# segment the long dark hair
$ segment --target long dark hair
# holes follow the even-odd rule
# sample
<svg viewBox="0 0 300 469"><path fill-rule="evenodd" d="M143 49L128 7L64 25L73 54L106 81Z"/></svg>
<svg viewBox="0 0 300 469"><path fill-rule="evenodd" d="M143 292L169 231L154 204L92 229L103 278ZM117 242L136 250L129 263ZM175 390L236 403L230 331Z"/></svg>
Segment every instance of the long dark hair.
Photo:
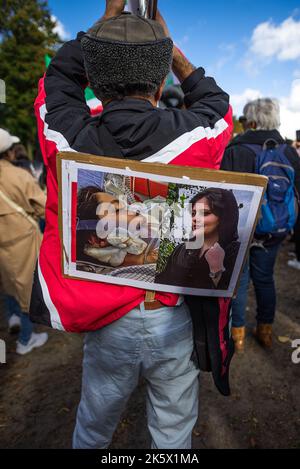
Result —
<svg viewBox="0 0 300 469"><path fill-rule="evenodd" d="M219 243L224 250L232 242L238 240L238 233L239 211L238 204L232 191L219 188L209 188L202 191L192 198L190 202L194 205L201 199L206 198L208 202L211 212L219 218Z"/></svg>
<svg viewBox="0 0 300 469"><path fill-rule="evenodd" d="M77 215L79 219L97 219L96 211L99 204L95 196L95 194L101 191L98 187L91 186L83 188L79 191L78 195L77 206Z"/></svg>

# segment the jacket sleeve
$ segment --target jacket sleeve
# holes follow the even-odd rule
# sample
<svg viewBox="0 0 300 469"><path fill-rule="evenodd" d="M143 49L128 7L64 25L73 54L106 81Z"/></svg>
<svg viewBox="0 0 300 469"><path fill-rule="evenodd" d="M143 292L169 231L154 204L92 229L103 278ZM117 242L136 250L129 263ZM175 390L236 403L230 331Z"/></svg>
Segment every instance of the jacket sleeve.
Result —
<svg viewBox="0 0 300 469"><path fill-rule="evenodd" d="M53 151L71 151L76 138L79 132L93 119L90 114L90 110L86 103L84 92L85 88L88 84L81 51L80 38L85 33L79 33L76 39L68 42L63 45L52 60L44 77L39 81L39 91L38 96L35 102L35 108L38 124L39 139L45 163L47 166L49 157Z"/></svg>
<svg viewBox="0 0 300 469"><path fill-rule="evenodd" d="M233 126L232 119L232 111L229 101L229 95L218 86L213 78L207 77L203 68L198 68L181 84L185 97L185 103L186 109L182 110L175 109L162 110L163 117L162 121L165 125L165 133L168 133L169 144L147 160L151 162L167 163L215 169L219 169L225 149L231 139Z"/></svg>
<svg viewBox="0 0 300 469"><path fill-rule="evenodd" d="M208 148L213 161L214 166L219 169L225 149L232 137L233 128L232 109L229 102L229 95L218 86L215 80L211 77L206 77L204 69L201 67L188 77L182 85L182 88L185 94L185 103L188 111L194 114L199 119L200 125L202 124L206 133Z"/></svg>
<svg viewBox="0 0 300 469"><path fill-rule="evenodd" d="M190 111L198 115L203 119L206 117L206 123L210 124L210 119L214 120L214 117L222 118L226 116L230 109L229 100L229 95L218 86L213 78L205 76L205 71L201 66L191 74L182 84L182 89L185 95L185 104L187 108ZM212 114L208 113L213 110Z"/></svg>

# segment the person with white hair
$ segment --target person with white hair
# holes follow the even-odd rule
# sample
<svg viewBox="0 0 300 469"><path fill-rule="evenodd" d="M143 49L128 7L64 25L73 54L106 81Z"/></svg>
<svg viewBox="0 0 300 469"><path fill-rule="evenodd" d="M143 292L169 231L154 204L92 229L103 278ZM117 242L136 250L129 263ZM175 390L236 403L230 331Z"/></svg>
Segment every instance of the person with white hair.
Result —
<svg viewBox="0 0 300 469"><path fill-rule="evenodd" d="M246 132L235 137L225 151L221 167L224 170L246 173L256 173L266 175L269 179L267 194L265 198L265 207L270 207L270 213L275 225L266 229L265 216L266 211L263 205L262 212L263 216L257 227L249 256L249 262L244 269L241 279L237 296L232 305L232 336L234 340L236 351L244 351L245 327L245 317L247 298L247 291L250 277L254 285L257 304L257 326L254 331L254 335L263 347L268 348L272 347L272 326L275 317L276 303L276 292L273 274L278 251L283 240L294 225L297 215L295 194L300 192L300 161L295 149L288 145L278 131L280 124L280 108L277 100L269 98L261 98L246 104L243 113L244 128ZM277 205L272 205L273 191L282 184L282 198L279 197ZM279 222L276 218L278 208L286 213L285 225L279 226ZM286 196L290 192L290 205L288 208Z"/></svg>
<svg viewBox="0 0 300 469"><path fill-rule="evenodd" d="M275 129L278 130L281 124L280 119L280 109L278 101L275 99L265 98L261 98L254 101L249 102L244 106L243 114L246 120L249 129L256 130L260 130L271 131Z"/></svg>

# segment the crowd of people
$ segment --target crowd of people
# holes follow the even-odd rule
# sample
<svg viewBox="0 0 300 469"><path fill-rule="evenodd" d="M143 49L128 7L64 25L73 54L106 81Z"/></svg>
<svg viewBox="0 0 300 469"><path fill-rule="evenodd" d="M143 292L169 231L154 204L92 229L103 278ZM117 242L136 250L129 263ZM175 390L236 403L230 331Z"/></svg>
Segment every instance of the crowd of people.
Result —
<svg viewBox="0 0 300 469"><path fill-rule="evenodd" d="M257 305L255 337L264 348L272 348L272 325L276 317L276 289L274 281L274 267L282 241L293 235L296 256L288 262L288 268L300 270L300 218L298 214L300 187L300 142L287 143L279 133L280 113L276 100L265 98L250 102L245 106L242 120L244 132L233 137L232 113L228 94L219 87L213 78L206 77L204 69L194 67L172 41L166 24L159 11L154 21L123 12L125 1L107 1L105 14L86 34L80 33L77 38L64 44L53 59L40 85L35 105L41 147L47 174L47 197L24 147L19 140L4 129L0 129L0 276L9 331L19 333L16 350L17 354L26 354L47 343L48 334L33 332L33 322L68 332L85 332L82 389L73 441L73 448L107 448L128 398L142 376L146 378L148 422L153 448L191 449L191 435L198 416L199 371L211 371L217 388L224 395L229 395L229 368L234 346L237 352L244 351L248 282L253 281ZM266 168L272 168L264 206L270 207L276 197L286 215L284 224L274 208L272 226L264 223L264 214L256 230L240 280L238 292L234 299L188 296L157 292L154 301L148 301L143 289L64 278L61 271L56 156L61 149L124 158L263 175ZM88 82L104 108L101 116L91 117L82 92ZM181 86L165 88L165 80L171 67ZM176 256L176 265L178 276L181 272L180 256ZM43 221L45 217L46 225L42 246ZM205 196L199 195L194 205ZM47 103L47 113L41 113ZM208 209L214 211L212 201Z"/></svg>

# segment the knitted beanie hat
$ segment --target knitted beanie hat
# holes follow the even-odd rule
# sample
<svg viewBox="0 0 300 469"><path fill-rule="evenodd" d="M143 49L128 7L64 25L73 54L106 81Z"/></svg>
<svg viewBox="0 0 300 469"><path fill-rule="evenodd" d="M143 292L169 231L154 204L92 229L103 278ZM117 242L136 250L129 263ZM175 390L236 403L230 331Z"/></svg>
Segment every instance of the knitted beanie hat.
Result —
<svg viewBox="0 0 300 469"><path fill-rule="evenodd" d="M172 60L173 41L165 35L163 28L158 22L140 17L127 13L122 13L121 15L107 20L102 20L95 24L81 39L81 45L86 69L91 88L95 91L102 86L116 84L152 84L158 87L169 73Z"/></svg>

